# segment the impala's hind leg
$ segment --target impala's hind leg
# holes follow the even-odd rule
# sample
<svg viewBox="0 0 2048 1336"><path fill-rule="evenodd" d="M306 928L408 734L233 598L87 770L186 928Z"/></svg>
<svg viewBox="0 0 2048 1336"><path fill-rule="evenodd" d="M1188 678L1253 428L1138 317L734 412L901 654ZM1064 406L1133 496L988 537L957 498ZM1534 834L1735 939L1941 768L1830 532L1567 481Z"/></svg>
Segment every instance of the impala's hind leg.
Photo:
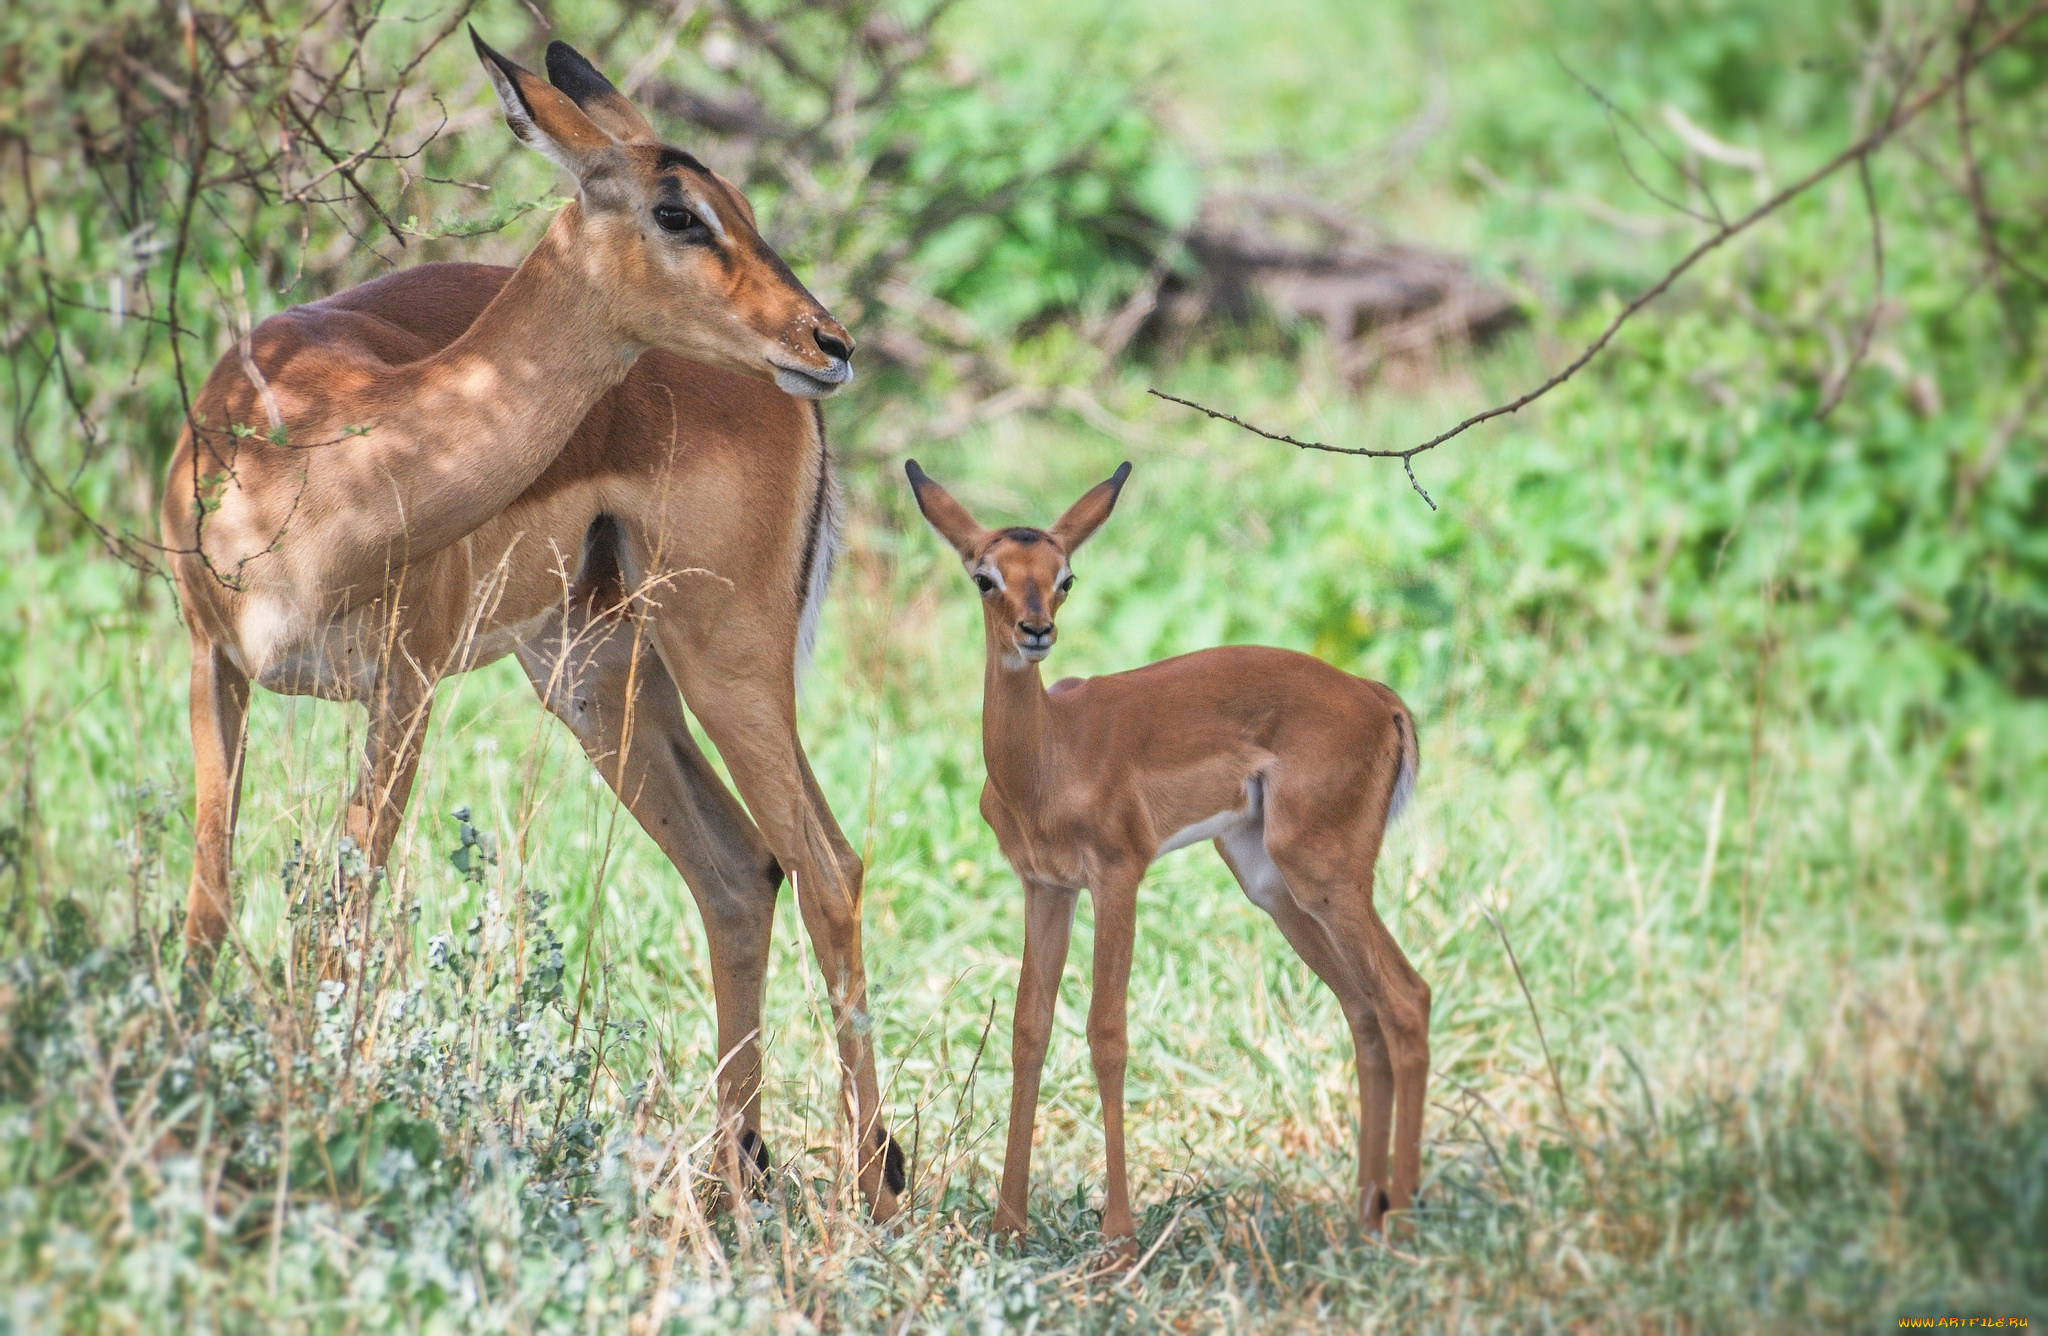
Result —
<svg viewBox="0 0 2048 1336"><path fill-rule="evenodd" d="M1360 803L1354 788L1336 785L1325 791L1292 791L1283 776L1276 782L1268 804L1265 846L1281 872L1293 902L1320 925L1338 959L1350 969L1378 1026L1392 1083L1391 1174L1374 1174L1373 1146L1365 1141L1380 1120L1368 1106L1361 1119L1362 1175L1368 1186L1360 1211L1368 1226L1376 1226L1385 1210L1410 1207L1420 1178L1420 1137L1429 1065L1430 991L1395 942L1373 905L1374 868L1384 827L1386 789ZM1361 1043L1361 1096L1374 1105L1380 1085L1369 1035L1353 1027Z"/></svg>
<svg viewBox="0 0 2048 1336"><path fill-rule="evenodd" d="M742 1182L765 1172L771 1162L759 1132L760 1027L773 918L782 874L762 836L691 737L676 685L645 637L645 627L617 614L616 600L583 587L572 594L561 621L551 623L517 652L542 702L571 728L601 776L680 872L700 910L709 947L720 1062L718 1081L721 1116L729 1130L727 1177Z"/></svg>
<svg viewBox="0 0 2048 1336"><path fill-rule="evenodd" d="M1360 1221L1368 1228L1377 1228L1388 1202L1388 1159L1393 1107L1393 1076L1387 1048L1369 993L1355 971L1337 951L1321 923L1298 905L1264 844L1265 831L1262 819L1219 837L1215 846L1250 899L1272 917L1287 941L1339 1001L1352 1036L1360 1100L1360 1117L1357 1146Z"/></svg>
<svg viewBox="0 0 2048 1336"><path fill-rule="evenodd" d="M434 682L422 669L407 660L387 665L371 694L363 757L355 788L346 811L343 831L365 858L373 875L384 867L404 817L431 714Z"/></svg>
<svg viewBox="0 0 2048 1336"><path fill-rule="evenodd" d="M184 932L187 960L202 976L210 973L228 929L232 905L231 875L233 838L238 811L250 681L210 639L196 630L192 634L192 660L189 711L194 760L195 845Z"/></svg>
<svg viewBox="0 0 2048 1336"><path fill-rule="evenodd" d="M402 825L431 712L434 681L402 651L389 651L367 698L368 719L357 780L343 819L344 855L338 873L341 907L339 940L319 932L305 942L314 952L313 966L322 978L345 979L355 976L370 958L373 903L391 848Z"/></svg>

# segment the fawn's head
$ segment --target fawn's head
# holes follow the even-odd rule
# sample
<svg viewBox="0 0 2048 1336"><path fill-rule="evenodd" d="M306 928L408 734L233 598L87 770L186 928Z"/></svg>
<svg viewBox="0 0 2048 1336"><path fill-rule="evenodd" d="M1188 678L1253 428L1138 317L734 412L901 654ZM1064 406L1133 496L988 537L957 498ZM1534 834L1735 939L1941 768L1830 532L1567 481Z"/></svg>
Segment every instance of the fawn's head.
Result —
<svg viewBox="0 0 2048 1336"><path fill-rule="evenodd" d="M1020 526L988 531L965 508L911 460L905 468L922 515L954 548L981 594L985 623L992 647L1001 649L1006 667L1017 668L1046 659L1056 639L1055 614L1075 582L1068 558L1110 515L1130 471L1130 463L1121 464L1111 478L1090 489L1048 530Z"/></svg>
<svg viewBox="0 0 2048 1336"><path fill-rule="evenodd" d="M605 293L608 318L625 339L771 381L789 394L814 399L832 394L852 379L852 340L845 328L812 296L757 231L752 208L738 190L688 153L660 142L648 121L584 57L559 40L549 45L546 82L486 45L471 29L472 39L514 134L576 177L585 253L571 257Z"/></svg>

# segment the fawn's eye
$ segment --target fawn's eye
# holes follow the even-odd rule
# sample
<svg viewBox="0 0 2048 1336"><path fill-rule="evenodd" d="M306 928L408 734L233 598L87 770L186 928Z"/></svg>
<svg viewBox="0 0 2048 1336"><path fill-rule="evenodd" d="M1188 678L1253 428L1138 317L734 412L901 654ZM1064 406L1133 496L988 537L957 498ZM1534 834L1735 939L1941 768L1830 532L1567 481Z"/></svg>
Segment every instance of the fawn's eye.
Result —
<svg viewBox="0 0 2048 1336"><path fill-rule="evenodd" d="M665 205L654 208L654 219L662 229L672 233L685 234L693 232L709 232L701 220L689 209Z"/></svg>
<svg viewBox="0 0 2048 1336"><path fill-rule="evenodd" d="M1057 586L1059 592L1063 595L1070 593L1075 583L1075 578L1073 574L1069 573Z"/></svg>
<svg viewBox="0 0 2048 1336"><path fill-rule="evenodd" d="M996 586L993 580L980 572L975 572L972 577L973 581L980 592L985 595L995 592Z"/></svg>

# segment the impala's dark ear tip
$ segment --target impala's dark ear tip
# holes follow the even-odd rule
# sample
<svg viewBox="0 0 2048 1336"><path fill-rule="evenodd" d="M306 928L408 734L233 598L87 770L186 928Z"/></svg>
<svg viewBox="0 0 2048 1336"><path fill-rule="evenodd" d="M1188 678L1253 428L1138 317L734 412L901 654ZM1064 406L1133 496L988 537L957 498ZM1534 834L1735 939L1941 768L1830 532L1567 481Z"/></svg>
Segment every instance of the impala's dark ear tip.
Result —
<svg viewBox="0 0 2048 1336"><path fill-rule="evenodd" d="M471 24L469 30L474 48L479 57L494 66L519 95L523 104L525 100L525 94L518 90L517 75L522 72L521 67L485 42Z"/></svg>
<svg viewBox="0 0 2048 1336"><path fill-rule="evenodd" d="M1113 474L1109 481L1119 489L1124 485L1131 472L1132 466L1128 460L1120 464Z"/></svg>
<svg viewBox="0 0 2048 1336"><path fill-rule="evenodd" d="M906 476L914 489L929 481L929 477L915 459L908 459L905 465Z"/></svg>
<svg viewBox="0 0 2048 1336"><path fill-rule="evenodd" d="M556 39L547 47L545 63L549 82L580 105L587 97L605 95L617 92L610 81L582 54L565 42Z"/></svg>

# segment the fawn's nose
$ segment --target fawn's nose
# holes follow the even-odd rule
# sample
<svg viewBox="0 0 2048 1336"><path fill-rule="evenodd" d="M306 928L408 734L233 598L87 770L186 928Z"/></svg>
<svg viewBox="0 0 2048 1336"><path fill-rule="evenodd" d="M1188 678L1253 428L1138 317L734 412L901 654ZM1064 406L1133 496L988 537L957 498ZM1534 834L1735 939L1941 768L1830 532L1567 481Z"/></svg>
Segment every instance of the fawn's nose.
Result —
<svg viewBox="0 0 2048 1336"><path fill-rule="evenodd" d="M1035 638L1049 637L1053 633L1054 627L1050 620L1044 621L1020 621L1018 625L1021 632L1027 636Z"/></svg>

